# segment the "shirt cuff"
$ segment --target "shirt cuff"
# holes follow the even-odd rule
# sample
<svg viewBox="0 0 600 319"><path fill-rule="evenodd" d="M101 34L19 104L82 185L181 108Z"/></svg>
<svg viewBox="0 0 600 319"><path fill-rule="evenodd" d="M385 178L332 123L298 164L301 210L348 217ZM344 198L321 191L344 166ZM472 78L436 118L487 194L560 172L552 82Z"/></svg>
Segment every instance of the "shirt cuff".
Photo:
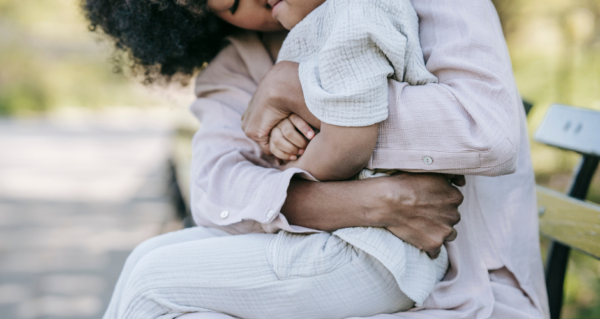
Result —
<svg viewBox="0 0 600 319"><path fill-rule="evenodd" d="M311 181L318 182L310 173L298 168L290 168L282 172L277 185L268 185L270 189L272 186L273 192L259 192L256 196L264 196L264 198L260 198L256 201L259 205L256 210L251 210L255 215L256 220L260 222L263 229L266 233L274 233L280 230L283 230L294 233L313 233L322 231L295 225L290 225L287 219L281 212L281 208L285 202L290 181L296 175ZM263 207L259 204L261 203L267 204Z"/></svg>
<svg viewBox="0 0 600 319"><path fill-rule="evenodd" d="M262 176L263 180L255 184L256 190L248 204L241 208L229 207L210 202L211 196L200 196L196 197L202 202L196 203L196 207L201 207L205 210L202 214L203 218L218 226L227 226L249 220L258 222L263 230L268 233L274 233L281 229L287 231L296 233L319 232L318 230L292 225L291 226L287 220L281 212L281 208L285 202L290 181L297 174L303 178L317 182L317 180L307 172L298 168L290 168L282 172L271 168L271 172Z"/></svg>

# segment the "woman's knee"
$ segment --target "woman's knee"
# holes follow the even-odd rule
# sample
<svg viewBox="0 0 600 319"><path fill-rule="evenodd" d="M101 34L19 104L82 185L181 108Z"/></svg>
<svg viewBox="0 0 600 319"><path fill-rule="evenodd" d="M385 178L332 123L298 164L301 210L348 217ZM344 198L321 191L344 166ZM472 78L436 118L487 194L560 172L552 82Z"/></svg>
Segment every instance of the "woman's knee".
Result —
<svg viewBox="0 0 600 319"><path fill-rule="evenodd" d="M172 240L170 238L171 233L166 233L168 234L164 234L150 238L137 245L127 258L127 263L137 264L139 260L155 249L172 244Z"/></svg>
<svg viewBox="0 0 600 319"><path fill-rule="evenodd" d="M154 303L152 296L161 295L161 289L165 288L165 280L168 281L165 275L165 267L162 262L165 258L164 254L169 251L167 246L157 247L151 242L146 245L144 241L137 249L138 255L131 256L138 259L132 267L130 275L125 285L121 302L121 306L128 310L120 309L123 311L131 311L131 307L136 304Z"/></svg>
<svg viewBox="0 0 600 319"><path fill-rule="evenodd" d="M137 245L127 259L127 263L133 266L137 264L142 258L152 251L159 248L175 244L201 239L224 236L227 234L219 230L202 227L194 227L162 234L148 239Z"/></svg>

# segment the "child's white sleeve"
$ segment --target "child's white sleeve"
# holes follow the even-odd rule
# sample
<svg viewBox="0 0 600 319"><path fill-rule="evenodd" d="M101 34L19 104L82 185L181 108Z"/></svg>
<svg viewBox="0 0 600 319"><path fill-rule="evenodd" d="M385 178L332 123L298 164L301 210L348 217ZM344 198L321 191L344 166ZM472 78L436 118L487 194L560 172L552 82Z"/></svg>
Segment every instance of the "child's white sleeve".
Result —
<svg viewBox="0 0 600 319"><path fill-rule="evenodd" d="M361 1L345 7L343 12L337 11L328 37L323 47L316 56L300 63L299 74L308 108L317 118L326 123L339 126L367 126L386 120L388 116L388 87L387 82L389 77L415 85L437 82L436 78L426 70L418 38L418 24L415 12L408 0L379 1L389 3L390 8L380 5L358 5ZM404 8L398 5L401 1L408 3ZM412 13L414 19L409 19ZM398 10L404 11L400 15Z"/></svg>

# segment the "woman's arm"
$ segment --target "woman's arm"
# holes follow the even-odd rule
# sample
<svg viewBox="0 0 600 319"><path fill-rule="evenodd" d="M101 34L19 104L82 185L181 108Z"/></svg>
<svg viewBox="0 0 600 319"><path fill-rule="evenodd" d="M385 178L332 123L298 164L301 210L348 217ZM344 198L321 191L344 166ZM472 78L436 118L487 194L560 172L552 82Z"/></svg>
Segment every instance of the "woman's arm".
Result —
<svg viewBox="0 0 600 319"><path fill-rule="evenodd" d="M523 115L523 107L516 89L509 55L497 15L489 5L472 5L468 2L451 0L440 3L430 0L412 1L419 18L421 43L428 69L439 78L439 83L420 86L410 86L400 82L390 81L390 108L389 119L381 126L380 135L387 139L381 140L373 155L370 165L374 167L384 167L400 163L402 169L420 172L430 171L458 174L497 176L515 172L520 140L519 117ZM422 160L427 156L434 160L429 165Z"/></svg>
<svg viewBox="0 0 600 319"><path fill-rule="evenodd" d="M292 176L302 171L298 169L282 172L276 168L272 158L264 156L258 146L244 134L241 128L241 116L260 79L247 68L238 49L234 44L222 49L220 54L207 66L196 80L196 92L198 99L189 107L201 122L201 127L194 137L192 143L193 151L190 188L191 198L190 206L194 219L198 225L221 228L231 233L272 232L282 229L293 231L307 231L301 227L289 226L284 216L279 214L280 208L285 199L288 186ZM267 56L265 61L264 69L268 69L272 64ZM255 63L262 62L258 58ZM257 39L254 44L260 44Z"/></svg>
<svg viewBox="0 0 600 319"><path fill-rule="evenodd" d="M318 183L292 178L302 170L292 169L283 172L273 168L256 143L249 139L240 128L241 116L258 82L244 67L238 52L231 46L224 50L203 72L196 82L198 99L190 108L202 122L202 127L193 139L193 150L191 192L191 208L196 224L220 228L232 233L273 232L283 229L294 232L316 230L332 230L352 226L397 226L406 225L407 229L396 232L404 239L418 247L422 247L434 256L445 238L453 239L453 226L460 218L457 208L463 196L441 176L415 175L408 174L385 178L375 178L368 181L357 181ZM436 197L435 204L429 204L430 197ZM455 183L461 184L460 177Z"/></svg>
<svg viewBox="0 0 600 319"><path fill-rule="evenodd" d="M284 172L268 167L268 163L261 159L256 144L235 129L220 117L227 109L201 98L196 103L215 111L212 115L205 111L203 119L206 123L194 138L194 154L192 170L192 213L197 224L220 228L233 233L243 233L260 231L273 232L283 229L293 232L304 231L311 229L330 231L346 227L367 226L387 227L397 236L436 257L444 241L454 239L456 233L453 227L461 219L458 209L463 197L459 190L451 184L445 176L434 174L402 174L395 176L356 181L330 182L315 182L292 177L301 170L290 169ZM456 177L454 184L464 185L464 178ZM235 119L237 115L230 113L230 119ZM202 106L195 105L196 110Z"/></svg>
<svg viewBox="0 0 600 319"><path fill-rule="evenodd" d="M288 189L286 200L281 210L282 213L291 224L328 231L344 228L361 226L386 227L401 239L427 252L430 256L435 257L439 254L440 248L445 241L453 241L456 237L456 230L452 227L460 221L458 206L462 203L463 197L459 190L452 185L465 186L464 176L446 176L438 174L420 174L402 173L394 176L350 181L316 183L301 179L293 179Z"/></svg>
<svg viewBox="0 0 600 319"><path fill-rule="evenodd" d="M517 147L519 139L518 118L522 109L516 89L506 45L496 16L491 16L487 6L476 6L460 1L447 1L440 5L427 0L413 2L420 19L421 42L429 70L438 77L440 83L417 86L390 80L389 91L389 118L380 125L379 140L369 167L392 168L421 172L434 172L494 176L512 173L516 169ZM259 89L248 109L244 127L246 134L255 140L256 130L268 131L281 120L270 108L285 114L296 113L302 117L308 110L303 100L294 97L302 94L302 88L297 79L297 64L286 62L275 65L277 72L266 75L263 90ZM276 91L269 83L287 82L285 91ZM263 120L255 118L255 114L267 114ZM423 161L426 155L434 161L428 164Z"/></svg>

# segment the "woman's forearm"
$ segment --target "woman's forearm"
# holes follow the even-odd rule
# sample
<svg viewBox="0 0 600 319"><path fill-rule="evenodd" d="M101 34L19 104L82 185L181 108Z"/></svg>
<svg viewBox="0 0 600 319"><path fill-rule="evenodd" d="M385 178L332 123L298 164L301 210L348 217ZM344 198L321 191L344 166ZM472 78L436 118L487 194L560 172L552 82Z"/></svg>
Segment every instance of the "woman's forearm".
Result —
<svg viewBox="0 0 600 319"><path fill-rule="evenodd" d="M329 231L350 227L385 227L401 239L425 251L432 257L436 257L443 243L447 240L452 241L456 236L456 231L453 227L460 219L458 208L463 198L461 192L451 184L464 185L464 176L455 176L449 181L447 176L436 174L420 174L400 173L398 175L354 181L328 182L315 182L293 178L288 188L287 198L280 211L291 224L320 230Z"/></svg>
<svg viewBox="0 0 600 319"><path fill-rule="evenodd" d="M326 231L332 231L343 228L365 226L378 226L376 213L371 207L370 201L376 198L375 187L367 187L368 181L315 182L297 178L293 178L290 183L287 198L281 210L282 214L286 217L290 224Z"/></svg>

